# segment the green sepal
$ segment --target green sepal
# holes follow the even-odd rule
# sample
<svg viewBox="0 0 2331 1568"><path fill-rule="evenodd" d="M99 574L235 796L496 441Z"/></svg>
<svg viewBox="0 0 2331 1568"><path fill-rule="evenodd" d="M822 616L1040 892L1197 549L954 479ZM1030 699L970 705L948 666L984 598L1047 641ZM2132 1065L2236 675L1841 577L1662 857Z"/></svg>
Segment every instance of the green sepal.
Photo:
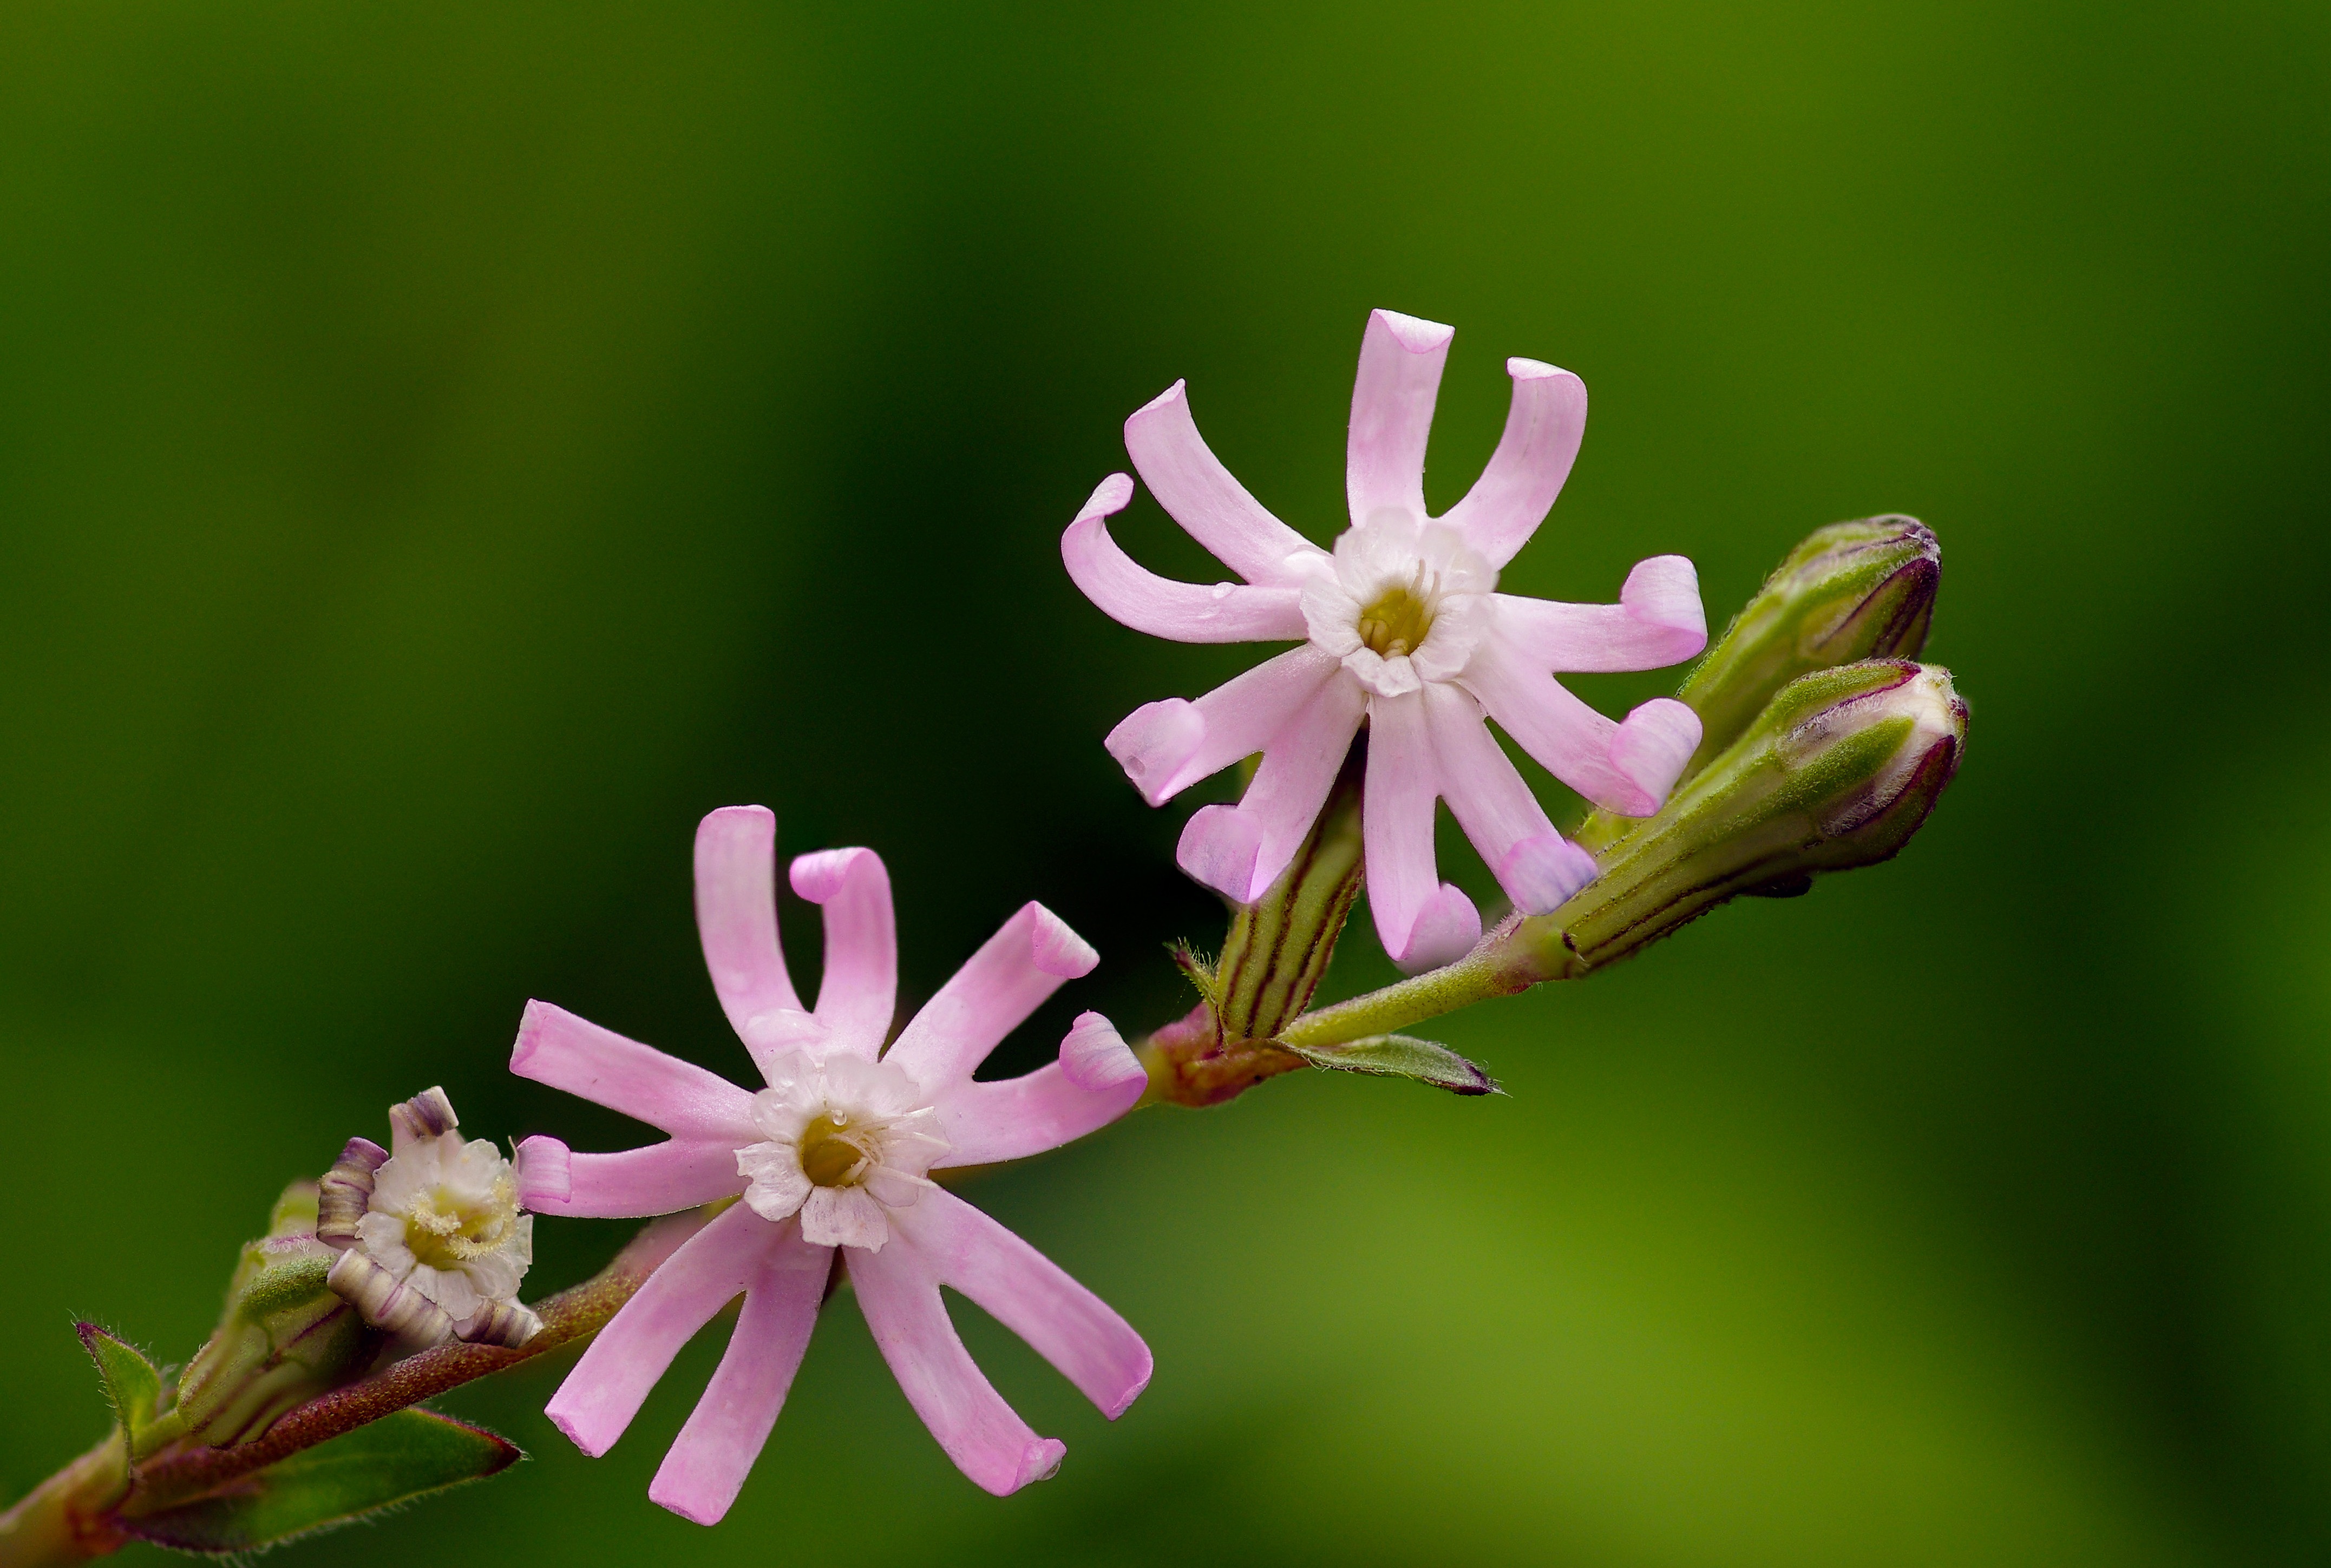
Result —
<svg viewBox="0 0 2331 1568"><path fill-rule="evenodd" d="M1365 771L1365 733L1353 742L1321 811L1283 873L1251 904L1236 907L1208 999L1216 1012L1222 1043L1270 1039L1307 1009L1323 977L1363 883L1362 793Z"/></svg>
<svg viewBox="0 0 2331 1568"><path fill-rule="evenodd" d="M1311 1047L1279 1045L1316 1067L1338 1071L1405 1078L1466 1097L1501 1092L1495 1079L1476 1064L1435 1042L1397 1034L1384 1034L1340 1043Z"/></svg>
<svg viewBox="0 0 2331 1568"><path fill-rule="evenodd" d="M402 1410L231 1481L209 1496L143 1515L132 1505L119 1524L128 1532L154 1544L184 1552L222 1555L258 1551L305 1534L334 1527L432 1492L491 1476L524 1457L517 1446L486 1430L416 1407Z"/></svg>
<svg viewBox="0 0 2331 1568"><path fill-rule="evenodd" d="M162 1392L161 1372L139 1350L91 1323L76 1323L76 1332L95 1364L107 1397L128 1439L131 1458L142 1458L152 1447L141 1441L155 1425Z"/></svg>

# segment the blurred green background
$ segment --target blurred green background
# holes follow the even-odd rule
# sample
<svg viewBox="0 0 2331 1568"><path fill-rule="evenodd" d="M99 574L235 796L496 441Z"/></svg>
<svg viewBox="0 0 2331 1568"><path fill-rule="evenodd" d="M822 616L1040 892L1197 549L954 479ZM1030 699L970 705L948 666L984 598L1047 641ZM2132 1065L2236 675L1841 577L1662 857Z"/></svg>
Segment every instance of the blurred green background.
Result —
<svg viewBox="0 0 2331 1568"><path fill-rule="evenodd" d="M1022 899L1042 898L1106 955L1008 1050L1033 1062L1080 1006L1146 1028L1185 1004L1159 944L1221 928L1169 861L1185 805L1143 808L1099 741L1137 702L1205 689L1251 655L1152 642L1107 622L1059 570L1058 532L1121 451L1119 421L1178 375L1232 470L1315 538L1340 527L1343 427L1363 314L1379 304L1457 325L1427 493L1453 500L1496 441L1511 353L1578 370L1595 399L1582 461L1508 586L1606 600L1637 556L1687 552L1720 620L1812 526L1888 509L1929 520L1947 562L1935 643L1975 708L1967 769L1907 855L1793 902L1733 907L1614 973L1469 1012L1437 1031L1508 1082L1493 1103L1307 1074L1213 1114L1149 1113L974 1194L1125 1312L1156 1350L1156 1385L1114 1428L994 1324L959 1313L998 1385L1071 1452L1058 1478L1000 1503L960 1478L914 1421L848 1305L828 1314L779 1430L728 1523L708 1533L650 1506L644 1485L719 1350L709 1330L610 1458L584 1460L539 1416L559 1368L541 1365L447 1402L526 1444L533 1463L284 1561L796 1563L2288 1563L2331 1554L2331 830L2325 822L2325 432L2331 416L2331 10L2288 5L1018 5L366 7L21 0L0 10L0 1490L23 1490L103 1428L76 1314L183 1358L277 1189L434 1081L476 1132L631 1143L632 1128L502 1070L529 995L741 1075L693 946L687 846L705 809L766 802L788 851L866 842L893 869L909 990L928 993ZM547 1222L536 1280L547 1289L595 1268L622 1228ZM1118 531L1161 570L1203 567L1146 497ZM1336 984L1384 973L1363 923ZM1673 676L1590 684L1613 709ZM814 965L815 923L786 906L797 965Z"/></svg>

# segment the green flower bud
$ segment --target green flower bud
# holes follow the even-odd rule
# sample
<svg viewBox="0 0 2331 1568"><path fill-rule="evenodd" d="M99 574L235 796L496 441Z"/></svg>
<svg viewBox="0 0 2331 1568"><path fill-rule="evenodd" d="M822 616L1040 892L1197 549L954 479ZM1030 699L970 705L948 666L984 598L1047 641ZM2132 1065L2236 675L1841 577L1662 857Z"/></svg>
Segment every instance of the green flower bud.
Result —
<svg viewBox="0 0 2331 1568"><path fill-rule="evenodd" d="M253 1439L287 1411L362 1374L379 1350L379 1336L367 1331L357 1312L331 1289L326 1280L337 1253L316 1240L318 1183L301 1181L287 1188L271 1215L269 1234L244 1246L218 1326L180 1379L175 1407L155 1430L157 1437L184 1436L206 1446L223 1447Z"/></svg>
<svg viewBox="0 0 2331 1568"><path fill-rule="evenodd" d="M1964 748L1967 713L1946 670L1889 659L1866 661L1802 676L1780 691L1752 727L1624 841L1604 853L1603 876L1559 910L1522 922L1510 940L1537 979L1576 974L1630 955L1725 900L1743 893L1783 896L1805 891L1813 875L1875 863L1894 856L1917 830L1956 771Z"/></svg>
<svg viewBox="0 0 2331 1568"><path fill-rule="evenodd" d="M1916 658L1925 646L1940 579L1940 549L1933 533L1913 518L1887 516L1831 525L1812 533L1784 560L1690 674L1677 694L1703 721L1703 739L1680 775L1679 788L1740 738L1782 689L1803 675L1873 658ZM1573 835L1582 846L1597 854L1639 829L1639 822L1595 811Z"/></svg>

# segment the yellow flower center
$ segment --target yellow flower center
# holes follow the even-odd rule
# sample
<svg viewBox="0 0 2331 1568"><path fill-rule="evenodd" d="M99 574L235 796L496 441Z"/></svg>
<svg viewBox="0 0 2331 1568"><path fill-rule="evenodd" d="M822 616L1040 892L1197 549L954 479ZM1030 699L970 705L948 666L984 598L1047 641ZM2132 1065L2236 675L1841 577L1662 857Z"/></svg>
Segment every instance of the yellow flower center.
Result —
<svg viewBox="0 0 2331 1568"><path fill-rule="evenodd" d="M1405 584L1392 587L1362 611L1356 630L1365 646L1386 659L1411 653L1422 644L1433 623L1433 613L1425 597L1427 592L1421 567L1415 579Z"/></svg>
<svg viewBox="0 0 2331 1568"><path fill-rule="evenodd" d="M802 1170L813 1184L824 1187L853 1185L871 1163L868 1152L859 1140L861 1136L848 1126L848 1118L830 1112L813 1120L801 1135L798 1145Z"/></svg>
<svg viewBox="0 0 2331 1568"><path fill-rule="evenodd" d="M514 1184L506 1177L498 1181L483 1200L463 1200L440 1186L416 1199L405 1216L406 1244L420 1264L442 1270L451 1269L496 1250L509 1241L517 1216Z"/></svg>

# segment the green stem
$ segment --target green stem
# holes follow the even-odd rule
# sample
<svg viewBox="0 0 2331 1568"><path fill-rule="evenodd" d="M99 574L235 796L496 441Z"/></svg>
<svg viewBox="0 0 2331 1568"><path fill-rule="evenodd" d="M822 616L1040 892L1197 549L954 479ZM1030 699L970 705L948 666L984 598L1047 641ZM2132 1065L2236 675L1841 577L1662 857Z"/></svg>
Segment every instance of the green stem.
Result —
<svg viewBox="0 0 2331 1568"><path fill-rule="evenodd" d="M1511 917L1491 932L1471 954L1451 965L1304 1015L1280 1031L1278 1040L1289 1046L1318 1048L1381 1035L1494 998L1515 994L1545 981L1571 978L1587 972L1588 965L1571 948L1555 915L1527 918Z"/></svg>

